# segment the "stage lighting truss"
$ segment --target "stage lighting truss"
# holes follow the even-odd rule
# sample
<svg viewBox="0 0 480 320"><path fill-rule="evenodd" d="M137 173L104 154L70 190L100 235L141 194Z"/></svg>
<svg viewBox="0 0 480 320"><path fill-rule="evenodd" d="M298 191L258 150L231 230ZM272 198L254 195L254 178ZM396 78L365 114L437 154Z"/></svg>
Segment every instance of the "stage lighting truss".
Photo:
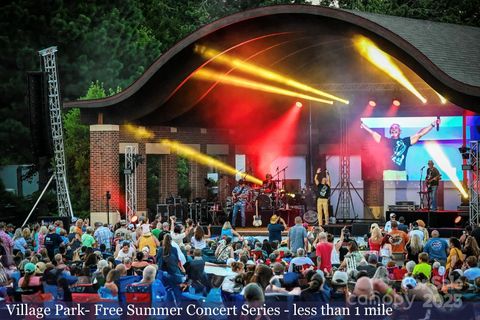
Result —
<svg viewBox="0 0 480 320"><path fill-rule="evenodd" d="M125 147L125 167L124 171L125 177L125 193L126 213L126 217L129 222L136 214L137 212L137 165L144 161L138 154L137 146L129 145Z"/></svg>
<svg viewBox="0 0 480 320"><path fill-rule="evenodd" d="M470 172L469 199L470 199L469 208L469 218L471 224L478 225L480 221L480 214L479 216L480 208L480 201L479 195L480 179L478 163L479 161L479 141L470 141L470 158L469 163L472 169Z"/></svg>

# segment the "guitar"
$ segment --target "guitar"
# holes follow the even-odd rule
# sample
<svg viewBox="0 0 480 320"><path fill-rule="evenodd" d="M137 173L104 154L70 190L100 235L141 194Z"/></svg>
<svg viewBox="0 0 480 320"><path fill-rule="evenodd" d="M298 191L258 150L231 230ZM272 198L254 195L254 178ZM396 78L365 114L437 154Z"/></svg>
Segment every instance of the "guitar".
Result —
<svg viewBox="0 0 480 320"><path fill-rule="evenodd" d="M425 179L425 183L426 189L430 189L432 185L432 182L437 181L439 181L441 177L441 175L439 175L437 176L432 178L428 178L428 177Z"/></svg>
<svg viewBox="0 0 480 320"><path fill-rule="evenodd" d="M260 216L258 214L258 200L256 200L255 203L256 214L255 214L253 222L253 226L256 227L260 227L262 225L262 221Z"/></svg>
<svg viewBox="0 0 480 320"><path fill-rule="evenodd" d="M236 193L232 193L232 200L234 204L235 204L240 201L246 199L248 195L247 194L243 194L244 187L242 187L240 191Z"/></svg>

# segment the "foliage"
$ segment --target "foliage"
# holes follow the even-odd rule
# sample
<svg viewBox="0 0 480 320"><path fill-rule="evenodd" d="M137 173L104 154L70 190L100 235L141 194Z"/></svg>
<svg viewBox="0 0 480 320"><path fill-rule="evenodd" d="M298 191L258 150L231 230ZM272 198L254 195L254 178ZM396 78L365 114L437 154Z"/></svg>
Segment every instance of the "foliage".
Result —
<svg viewBox="0 0 480 320"><path fill-rule="evenodd" d="M147 207L148 211L156 214L156 206L159 202L160 192L159 187L160 189L160 166L161 156L157 155L147 155Z"/></svg>
<svg viewBox="0 0 480 320"><path fill-rule="evenodd" d="M183 157L179 156L177 158L177 166L178 188L178 195L183 198L187 198L189 199L191 194L191 190L189 176L189 160Z"/></svg>
<svg viewBox="0 0 480 320"><path fill-rule="evenodd" d="M89 151L89 126L81 124L80 117L80 111L77 107L66 112L63 117L64 135L65 152L67 167L67 175L69 183L69 191L73 209L75 216L84 217L88 217L89 213L90 198L89 191L89 168L90 164ZM86 94L80 99L94 99L103 98L121 91L120 86L114 90L110 88L105 91L104 84L97 81L91 83Z"/></svg>

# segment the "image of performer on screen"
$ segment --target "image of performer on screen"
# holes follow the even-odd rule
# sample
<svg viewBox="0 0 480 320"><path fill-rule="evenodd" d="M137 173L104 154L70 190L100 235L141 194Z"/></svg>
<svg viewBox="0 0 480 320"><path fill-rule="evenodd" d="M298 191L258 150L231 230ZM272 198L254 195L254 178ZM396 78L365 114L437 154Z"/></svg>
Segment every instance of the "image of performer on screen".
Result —
<svg viewBox="0 0 480 320"><path fill-rule="evenodd" d="M407 180L406 165L406 160L409 148L420 140L420 138L427 134L435 127L440 124L441 120L438 118L429 125L423 128L415 134L409 137L400 138L401 132L401 128L399 124L392 124L389 131L390 137L382 137L379 133L374 131L362 122L361 124L361 128L367 131L372 137L376 143L383 143L386 147L389 153L384 172L384 180Z"/></svg>
<svg viewBox="0 0 480 320"><path fill-rule="evenodd" d="M277 187L276 183L273 179L271 174L266 174L266 178L263 182L262 187L263 188L265 193L272 193L276 191Z"/></svg>
<svg viewBox="0 0 480 320"><path fill-rule="evenodd" d="M429 159L428 163L428 167L425 181L427 188L429 199L430 208L433 212L437 210L437 191L439 183L440 178L441 180L441 175L438 170L434 165L433 161Z"/></svg>
<svg viewBox="0 0 480 320"><path fill-rule="evenodd" d="M247 200L249 193L249 188L243 179L239 179L237 186L233 189L232 194L233 205L232 222L232 227L236 227L236 221L239 209L241 213L241 223L242 227L245 227L246 223L245 209L246 209Z"/></svg>
<svg viewBox="0 0 480 320"><path fill-rule="evenodd" d="M328 200L330 196L331 190L331 185L330 176L328 170L325 171L326 176L321 178L320 181L321 170L322 169L318 168L315 175L314 180L316 185L317 205L317 209L318 223L320 227L323 223L323 216L325 216L325 225L328 225L329 221Z"/></svg>

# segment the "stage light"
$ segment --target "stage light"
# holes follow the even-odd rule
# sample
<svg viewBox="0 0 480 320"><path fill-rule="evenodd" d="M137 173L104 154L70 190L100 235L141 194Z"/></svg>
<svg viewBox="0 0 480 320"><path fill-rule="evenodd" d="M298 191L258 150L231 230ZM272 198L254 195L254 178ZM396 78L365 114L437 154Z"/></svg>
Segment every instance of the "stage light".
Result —
<svg viewBox="0 0 480 320"><path fill-rule="evenodd" d="M206 58L213 59L214 62L226 65L252 75L289 86L294 88L333 100L341 102L345 104L349 104L349 101L322 91L280 74L253 64L247 62L241 59L239 59L216 50L199 45L196 45L194 51Z"/></svg>
<svg viewBox="0 0 480 320"><path fill-rule="evenodd" d="M333 101L318 98L300 93L295 92L281 88L265 84L247 79L235 76L227 75L207 68L203 68L195 72L193 77L201 80L212 81L217 81L221 83L255 90L277 94L299 98L314 101L328 104L332 105Z"/></svg>
<svg viewBox="0 0 480 320"><path fill-rule="evenodd" d="M303 106L302 102L298 101L295 103L295 106L298 108L302 108Z"/></svg>
<svg viewBox="0 0 480 320"><path fill-rule="evenodd" d="M135 224L139 223L138 222L138 216L135 215L131 217L130 222L130 223Z"/></svg>
<svg viewBox="0 0 480 320"><path fill-rule="evenodd" d="M376 103L372 98L370 101L369 99L368 105L371 107L376 107Z"/></svg>
<svg viewBox="0 0 480 320"><path fill-rule="evenodd" d="M424 144L427 151L431 157L435 162L440 169L445 173L455 186L460 192L464 198L468 198L468 194L464 188L458 177L456 173L456 168L452 167L452 166L448 158L441 148L439 144L433 141L428 141Z"/></svg>
<svg viewBox="0 0 480 320"><path fill-rule="evenodd" d="M454 220L454 222L456 225L461 223L462 219L462 216L458 215L460 216L457 216Z"/></svg>
<svg viewBox="0 0 480 320"><path fill-rule="evenodd" d="M420 94L416 89L408 80L400 69L394 62L392 58L386 53L379 49L372 41L365 37L361 36L357 36L353 39L356 48L362 56L366 58L370 62L378 68L387 74L407 89L419 99L425 104L428 100Z"/></svg>
<svg viewBox="0 0 480 320"><path fill-rule="evenodd" d="M459 147L458 149L462 157L462 159L464 159L468 160L470 157L470 149L469 147L461 146L463 147Z"/></svg>
<svg viewBox="0 0 480 320"><path fill-rule="evenodd" d="M396 107L399 107L401 103L399 99L395 98L392 100L392 105Z"/></svg>

